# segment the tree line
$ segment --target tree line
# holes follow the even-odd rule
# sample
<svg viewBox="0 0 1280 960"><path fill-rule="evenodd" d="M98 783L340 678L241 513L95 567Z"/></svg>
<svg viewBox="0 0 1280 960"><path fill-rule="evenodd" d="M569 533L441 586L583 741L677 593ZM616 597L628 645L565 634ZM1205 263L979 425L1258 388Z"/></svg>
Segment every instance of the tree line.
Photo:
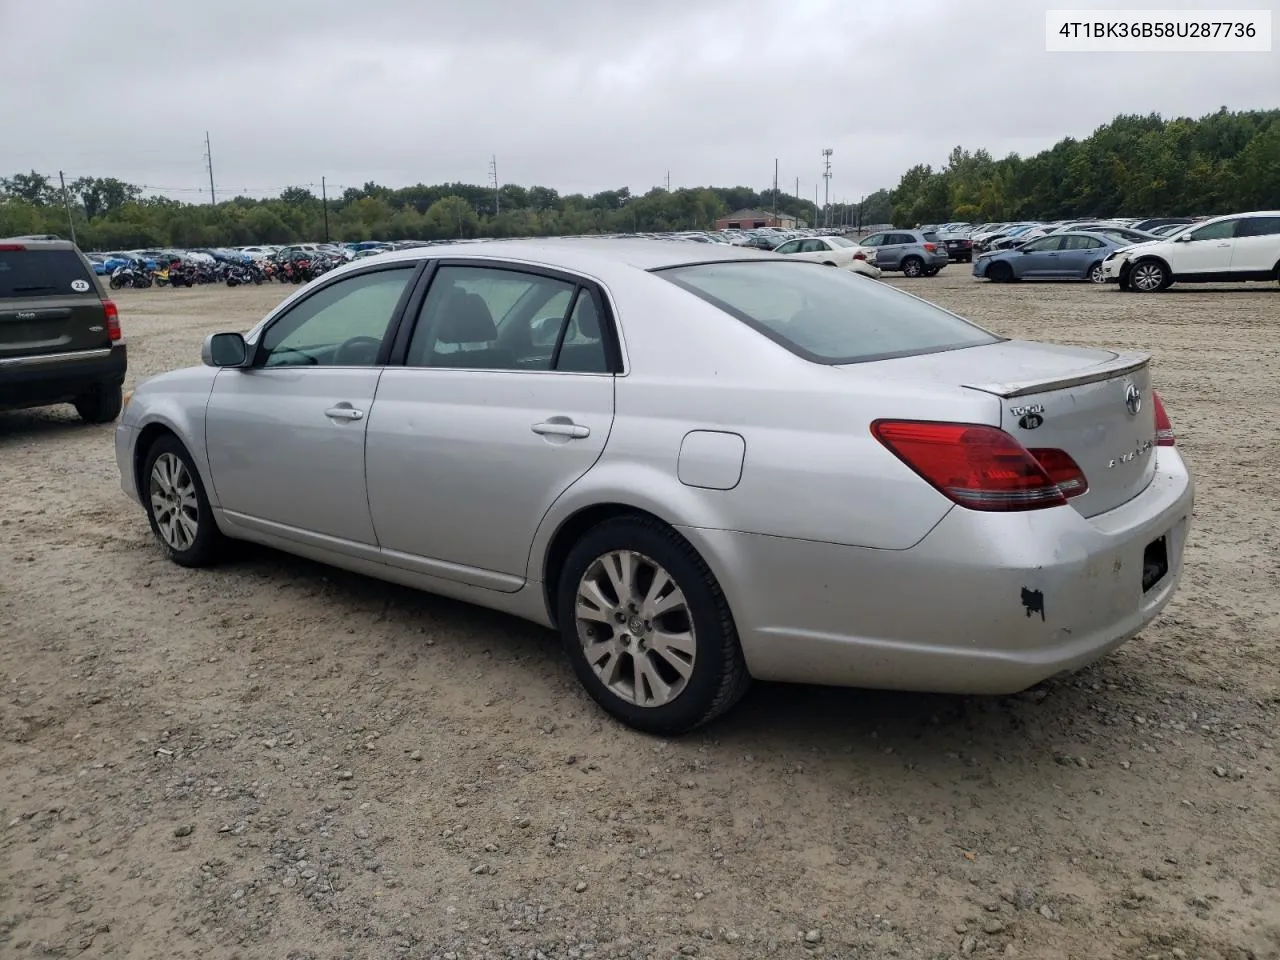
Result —
<svg viewBox="0 0 1280 960"><path fill-rule="evenodd" d="M215 205L185 203L146 194L141 187L113 178L78 178L67 184L66 195L53 179L34 171L0 179L0 237L44 233L69 235L68 212L82 248L94 250L241 245L322 239L349 240L443 239L710 229L717 218L744 207L777 212L812 223L815 211L810 201L768 188L705 187L632 193L628 188L565 196L550 187L505 185L496 193L491 187L459 183L390 188L370 182L323 201L309 187L292 187L269 199L238 197ZM1068 137L1035 156L993 159L987 151L955 148L943 168L918 165L905 172L895 190L877 190L858 204L819 211L821 222L910 225L951 220L1057 219L1078 216L1209 214L1280 207L1280 110L1233 112L1223 109L1199 119L1122 115L1081 141Z"/></svg>
<svg viewBox="0 0 1280 960"><path fill-rule="evenodd" d="M459 183L393 189L370 182L323 201L308 187L292 187L269 199L238 197L215 205L183 203L159 196L144 196L142 188L113 178L81 178L68 183L65 198L59 183L35 171L0 179L0 236L69 233L68 207L80 246L88 251L171 246L185 248L317 240L327 236L335 240L417 240L712 229L716 219L740 208L776 209L772 189L702 187L668 191L658 187L638 196L625 187L592 194L561 194L549 187L506 184L496 192L490 187ZM778 213L813 220L813 204L779 191L775 202ZM864 202L863 211L878 223L889 217L889 192L881 191ZM856 218L855 210L832 205L832 222Z"/></svg>
<svg viewBox="0 0 1280 960"><path fill-rule="evenodd" d="M968 151L956 146L941 170L920 164L907 171L892 194L892 218L897 225L946 221L1056 220L1077 217L1203 215L1280 208L1280 110L1232 112L1223 109L1198 119L1163 120L1159 115L1121 115L1083 139L1064 138L1049 149L1024 159L1015 154L996 160L985 150Z"/></svg>

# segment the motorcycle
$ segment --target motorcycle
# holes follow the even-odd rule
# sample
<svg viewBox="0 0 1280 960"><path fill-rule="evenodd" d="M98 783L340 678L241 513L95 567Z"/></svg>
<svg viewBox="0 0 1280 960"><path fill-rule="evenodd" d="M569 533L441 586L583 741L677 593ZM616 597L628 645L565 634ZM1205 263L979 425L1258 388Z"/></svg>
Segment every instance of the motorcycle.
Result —
<svg viewBox="0 0 1280 960"><path fill-rule="evenodd" d="M196 283L196 270L193 265L184 263L174 263L169 268L169 283L175 288L180 286L191 287Z"/></svg>
<svg viewBox="0 0 1280 960"><path fill-rule="evenodd" d="M140 267L131 264L127 264L116 268L111 275L108 282L111 289L118 289L129 287L142 289L152 286L152 277L148 271Z"/></svg>

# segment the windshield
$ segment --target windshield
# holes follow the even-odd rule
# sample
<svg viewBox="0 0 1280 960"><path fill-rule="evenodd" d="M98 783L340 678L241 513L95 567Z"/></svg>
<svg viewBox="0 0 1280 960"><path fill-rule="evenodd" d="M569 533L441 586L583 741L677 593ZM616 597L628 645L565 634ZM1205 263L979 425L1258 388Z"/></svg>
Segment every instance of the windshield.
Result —
<svg viewBox="0 0 1280 960"><path fill-rule="evenodd" d="M847 271L827 269L811 262L794 261L724 262L668 268L655 273L740 320L800 357L823 364L845 364L936 352L997 342L1000 338L925 301Z"/></svg>

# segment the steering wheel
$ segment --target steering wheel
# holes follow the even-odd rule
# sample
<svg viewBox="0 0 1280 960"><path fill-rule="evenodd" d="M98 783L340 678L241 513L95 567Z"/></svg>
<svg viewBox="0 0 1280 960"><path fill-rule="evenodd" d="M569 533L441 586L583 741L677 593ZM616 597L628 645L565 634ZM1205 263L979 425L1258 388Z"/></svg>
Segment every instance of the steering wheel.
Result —
<svg viewBox="0 0 1280 960"><path fill-rule="evenodd" d="M334 365L373 365L382 343L381 339L369 336L357 336L349 339L340 344L333 354Z"/></svg>

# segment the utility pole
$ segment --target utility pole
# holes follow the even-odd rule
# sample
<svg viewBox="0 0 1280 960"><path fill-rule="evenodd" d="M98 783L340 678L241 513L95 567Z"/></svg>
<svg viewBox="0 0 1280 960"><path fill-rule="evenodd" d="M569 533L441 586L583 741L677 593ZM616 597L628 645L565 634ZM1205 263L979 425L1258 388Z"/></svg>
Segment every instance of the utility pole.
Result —
<svg viewBox="0 0 1280 960"><path fill-rule="evenodd" d="M818 188L815 183L814 213L814 220L813 225L816 229L819 225L818 198Z"/></svg>
<svg viewBox="0 0 1280 960"><path fill-rule="evenodd" d="M666 187L666 192L671 193L671 184L670 173L669 169L666 173L665 181Z"/></svg>
<svg viewBox="0 0 1280 960"><path fill-rule="evenodd" d="M209 175L211 201L211 205L216 205L216 199L210 140L208 131L206 131L206 158Z"/></svg>
<svg viewBox="0 0 1280 960"><path fill-rule="evenodd" d="M74 222L68 197L63 171L59 170L59 176L64 207L68 218L72 244L76 244L76 236Z"/></svg>
<svg viewBox="0 0 1280 960"><path fill-rule="evenodd" d="M772 217L775 222L773 226L777 226L777 213L778 191L778 159L775 157L775 174L773 188L773 204Z"/></svg>
<svg viewBox="0 0 1280 960"><path fill-rule="evenodd" d="M795 183L795 191L794 195L798 201L800 199L799 188L799 178L797 175Z"/></svg>
<svg viewBox="0 0 1280 960"><path fill-rule="evenodd" d="M322 202L324 230L324 237L326 242L330 241L327 199L326 178L322 174Z"/></svg>
<svg viewBox="0 0 1280 960"><path fill-rule="evenodd" d="M825 182L824 201L824 210L826 214L826 220L828 227L830 224L830 206L829 193L831 174L831 157L833 153L833 148L824 148L822 152L824 167L823 177Z"/></svg>
<svg viewBox="0 0 1280 960"><path fill-rule="evenodd" d="M495 194L495 217L500 215L500 188L496 165L496 155L491 157L489 172Z"/></svg>

